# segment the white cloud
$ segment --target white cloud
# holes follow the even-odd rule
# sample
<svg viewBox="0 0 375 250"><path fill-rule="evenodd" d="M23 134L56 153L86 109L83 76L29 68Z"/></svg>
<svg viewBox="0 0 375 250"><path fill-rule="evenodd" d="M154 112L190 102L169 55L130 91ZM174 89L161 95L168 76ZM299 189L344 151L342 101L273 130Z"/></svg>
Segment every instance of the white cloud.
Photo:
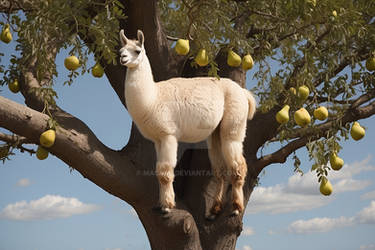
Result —
<svg viewBox="0 0 375 250"><path fill-rule="evenodd" d="M375 250L375 244L372 244L368 245L362 245L360 246L360 250Z"/></svg>
<svg viewBox="0 0 375 250"><path fill-rule="evenodd" d="M314 173L310 172L302 176L296 175L291 176L286 184L280 184L268 187L258 187L253 191L249 206L248 206L246 211L249 213L257 213L261 212L273 214L293 212L303 210L308 210L323 206L329 202L329 198L321 196L319 192L319 187Z"/></svg>
<svg viewBox="0 0 375 250"><path fill-rule="evenodd" d="M31 185L31 181L27 178L21 178L23 179L19 179L16 184L18 187L26 187L30 185Z"/></svg>
<svg viewBox="0 0 375 250"><path fill-rule="evenodd" d="M321 232L326 232L330 231L334 229L361 224L375 224L375 201L371 201L370 206L366 207L356 214L355 216L351 217L327 218L328 217L320 218L315 218L307 220L298 220L290 224L288 228L289 232L300 234L314 233Z"/></svg>
<svg viewBox="0 0 375 250"><path fill-rule="evenodd" d="M242 235L249 236L254 235L255 233L254 229L251 227L244 227L242 234Z"/></svg>
<svg viewBox="0 0 375 250"><path fill-rule="evenodd" d="M298 220L292 223L291 224L288 228L289 232L300 234L314 233L319 232L327 232L332 230L332 229L344 227L348 226L353 225L354 221L354 217L348 218L344 217L334 218L328 218L324 217L326 218L315 218L308 220Z"/></svg>
<svg viewBox="0 0 375 250"><path fill-rule="evenodd" d="M351 179L343 179L334 184L333 187L335 193L338 193L350 191L356 191L361 190L365 188L370 185L371 185L372 182L368 180L356 180L349 178Z"/></svg>
<svg viewBox="0 0 375 250"><path fill-rule="evenodd" d="M89 213L93 211L98 209L98 206L91 204L85 204L80 201L76 198L72 198L64 197L56 195L47 195L37 200L33 200L29 202L25 201L20 201L12 204L8 204L0 213L0 218L8 219L13 220L20 220L24 221L35 220L49 219L60 218L64 218L72 216L72 215Z"/></svg>
<svg viewBox="0 0 375 250"><path fill-rule="evenodd" d="M253 192L252 197L251 203L248 207L246 211L249 213L258 213L262 212L272 214L286 213L303 210L308 210L323 206L330 201L325 197L321 197L317 195L304 195L300 194L286 193L282 187L269 187L267 188L258 188Z"/></svg>
<svg viewBox="0 0 375 250"><path fill-rule="evenodd" d="M252 247L249 245L244 245L243 248L243 250L252 250Z"/></svg>
<svg viewBox="0 0 375 250"><path fill-rule="evenodd" d="M277 232L273 230L269 230L268 233L270 235L275 235Z"/></svg>
<svg viewBox="0 0 375 250"><path fill-rule="evenodd" d="M329 176L331 180L342 179L349 179L358 174L362 172L371 171L375 171L375 166L369 164L372 158L370 155L363 160L359 162L354 162L350 164L344 164L344 165L340 171L330 171L330 172Z"/></svg>
<svg viewBox="0 0 375 250"><path fill-rule="evenodd" d="M357 219L359 223L368 224L375 224L375 201L371 201L370 206L366 207L357 214L356 219Z"/></svg>
<svg viewBox="0 0 375 250"><path fill-rule="evenodd" d="M362 197L359 197L363 200L375 200L375 190L368 192L360 196Z"/></svg>
<svg viewBox="0 0 375 250"><path fill-rule="evenodd" d="M319 191L319 185L315 172L309 172L303 175L296 174L290 177L287 183L278 184L274 186L266 187L256 187L252 194L250 203L246 210L247 213L258 213L262 212L271 214L286 213L305 210L309 210L323 206L332 201L335 194L344 192L361 190L370 185L372 181L353 179L353 176L365 171L375 171L375 166L369 165L370 157L367 157L364 161L344 165L340 171L330 171L328 177L333 185L333 195L326 197L322 196Z"/></svg>

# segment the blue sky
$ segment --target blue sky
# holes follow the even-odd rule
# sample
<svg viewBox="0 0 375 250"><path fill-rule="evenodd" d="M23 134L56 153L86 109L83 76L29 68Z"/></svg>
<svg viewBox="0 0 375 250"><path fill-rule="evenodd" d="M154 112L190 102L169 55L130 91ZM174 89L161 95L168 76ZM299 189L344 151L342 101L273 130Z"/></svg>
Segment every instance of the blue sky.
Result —
<svg viewBox="0 0 375 250"><path fill-rule="evenodd" d="M284 165L276 164L268 167L260 179L261 184L253 193L244 218L244 230L238 241L237 250L295 249L346 250L375 250L375 154L373 148L375 144L375 117L359 122L367 128L365 138L357 142L350 139L342 144L343 148L339 155L345 160L345 165L340 172L330 173L330 179L334 190L332 196L326 197L319 194L316 176L309 172L312 162L308 161L306 150L302 149L297 152L302 161L302 169L306 172L302 177L293 173L293 162L289 159ZM131 207L124 202L104 191L83 177L76 171L70 172L67 165L52 155L43 161L38 161L35 157L15 151L10 161L0 165L0 250L22 250L26 249L51 250L109 250L150 249L144 229ZM62 86L69 72L62 65L67 52L62 52L57 59L59 76L56 87L59 97L57 101L62 108L83 120L105 144L115 149L122 148L129 137L130 119L105 77L98 79L87 74L76 79L72 86ZM23 96L12 93L4 86L0 95L24 104ZM14 48L15 42L8 45L0 42L0 51L6 54L3 62L7 61ZM255 68L248 73L249 87L254 86L251 81Z"/></svg>

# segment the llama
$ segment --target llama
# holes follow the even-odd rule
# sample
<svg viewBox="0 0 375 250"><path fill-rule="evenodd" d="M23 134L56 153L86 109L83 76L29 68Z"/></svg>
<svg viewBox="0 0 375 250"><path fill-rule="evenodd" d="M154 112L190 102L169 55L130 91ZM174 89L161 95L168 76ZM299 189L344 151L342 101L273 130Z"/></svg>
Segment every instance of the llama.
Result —
<svg viewBox="0 0 375 250"><path fill-rule="evenodd" d="M219 79L207 77L187 78L174 78L156 83L153 78L151 67L144 48L144 36L142 31L138 30L137 35L137 40L131 40L126 37L123 30L120 30L120 38L122 46L120 50L120 63L127 68L125 83L125 91L126 105L129 113L142 135L154 143L157 158L156 167L156 174L159 184L159 197L161 212L168 213L175 205L175 196L173 188L174 171L177 161L177 153L178 141L192 143L207 140L209 157L214 175L216 184L213 204L208 217L212 219L219 214L222 208L222 201L225 178L229 175L232 186L232 203L233 207L232 214L237 215L244 211L243 198L243 186L247 171L247 167L243 152L242 144L245 137L247 120L252 118L255 112L256 104L255 100L251 93L230 79L223 78Z"/></svg>

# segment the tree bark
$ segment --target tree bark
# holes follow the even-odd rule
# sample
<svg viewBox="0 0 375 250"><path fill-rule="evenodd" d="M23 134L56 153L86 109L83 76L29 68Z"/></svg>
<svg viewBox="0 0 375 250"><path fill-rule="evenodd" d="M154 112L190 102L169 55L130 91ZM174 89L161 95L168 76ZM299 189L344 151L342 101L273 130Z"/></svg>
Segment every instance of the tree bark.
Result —
<svg viewBox="0 0 375 250"><path fill-rule="evenodd" d="M57 107L51 113L59 124L56 141L50 152L109 193L118 197L134 207L146 231L152 249L158 250L181 249L226 249L231 250L235 249L237 239L241 232L243 213L236 217L230 216L231 211L230 196L232 186L226 183L223 212L213 221L207 221L206 217L213 202L213 194L212 187L214 183L205 143L192 144L180 143L174 185L177 207L164 216L153 208L158 205L158 183L155 174L155 154L153 144L144 138L133 123L129 143L121 151L115 151L105 146L82 121ZM121 22L121 27L129 37L135 37L137 29L143 30L145 37L145 47L152 66L155 80L158 81L181 75L187 77L207 75L207 68L192 68L189 63L184 63L185 58L172 52L160 22L156 0L122 0L127 18ZM296 135L296 139L273 154L257 158L258 149L267 141L275 137L279 126L274 120L277 107L268 112L256 114L253 120L248 123L247 136L244 143L244 152L248 167L248 172L244 187L245 205L247 204L261 171L269 164L285 161L289 154L307 143L309 137ZM24 72L24 79L21 79L21 90L28 108L0 96L0 126L26 138L27 143L39 144L39 136L46 128L49 117L40 112L43 108L43 101L32 93L31 88L41 87L33 73L33 64L30 62L30 72ZM374 92L357 99L353 106L341 120L345 123L375 114L375 101L364 107L358 107L374 98ZM118 65L106 65L105 72L111 85L125 107L124 84L127 69ZM216 58L220 71L220 77L229 77L244 87L246 80L242 69L229 67L226 63L225 53L221 51ZM30 1L15 1L19 9L29 7ZM328 122L321 125L321 137L331 124ZM0 11L5 11L9 6L5 4L0 6ZM4 134L3 138L11 139ZM91 41L85 41L89 46Z"/></svg>

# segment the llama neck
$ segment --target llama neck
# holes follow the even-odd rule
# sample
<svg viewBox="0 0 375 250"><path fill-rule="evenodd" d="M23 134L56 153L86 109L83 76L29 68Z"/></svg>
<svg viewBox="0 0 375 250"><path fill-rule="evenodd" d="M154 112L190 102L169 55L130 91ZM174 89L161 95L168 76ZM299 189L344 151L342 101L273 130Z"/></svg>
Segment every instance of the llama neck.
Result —
<svg viewBox="0 0 375 250"><path fill-rule="evenodd" d="M146 54L143 54L144 57L141 63L137 66L133 68L128 68L127 71L125 83L125 95L127 108L131 116L135 120L139 117L143 117L146 112L149 111L155 102L157 94L157 87L154 81L150 64Z"/></svg>

